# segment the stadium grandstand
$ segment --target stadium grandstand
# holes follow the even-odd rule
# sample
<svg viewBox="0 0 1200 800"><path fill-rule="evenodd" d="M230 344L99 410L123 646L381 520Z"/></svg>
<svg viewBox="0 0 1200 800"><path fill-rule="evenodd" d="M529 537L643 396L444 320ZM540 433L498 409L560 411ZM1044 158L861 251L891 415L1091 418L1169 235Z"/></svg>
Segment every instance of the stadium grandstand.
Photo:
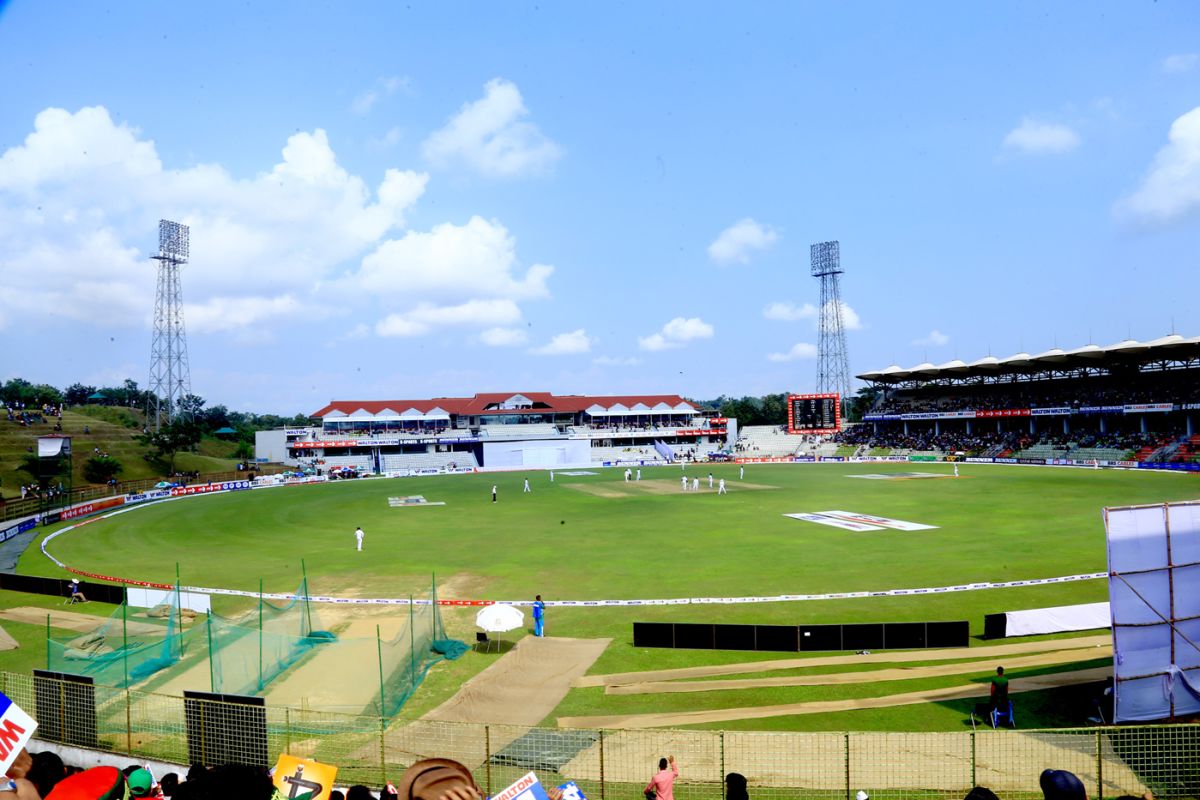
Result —
<svg viewBox="0 0 1200 800"><path fill-rule="evenodd" d="M1200 439L1196 424L1200 411L1200 337L1186 338L1175 334L1144 342L1129 340L1105 347L1090 344L1070 350L1052 349L1036 355L1020 353L1004 358L986 357L967 363L957 359L937 366L927 362L907 369L895 365L856 376L875 390L875 399L860 423L834 436L840 444L874 452L927 452L1003 458L1058 459L1168 463L1200 462Z"/></svg>
<svg viewBox="0 0 1200 800"><path fill-rule="evenodd" d="M333 401L313 414L319 425L259 432L255 443L258 460L280 462L320 472L347 469L362 472L393 474L473 471L478 468L538 468L616 464L648 464L679 460L699 460L736 442L736 427L676 395L590 396L530 392L477 394L471 397L416 400Z"/></svg>

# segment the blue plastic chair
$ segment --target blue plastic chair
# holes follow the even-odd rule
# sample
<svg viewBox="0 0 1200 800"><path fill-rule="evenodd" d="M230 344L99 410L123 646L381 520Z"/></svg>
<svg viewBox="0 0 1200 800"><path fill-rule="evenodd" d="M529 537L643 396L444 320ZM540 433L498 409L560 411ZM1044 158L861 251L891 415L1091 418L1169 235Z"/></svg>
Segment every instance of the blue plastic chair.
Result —
<svg viewBox="0 0 1200 800"><path fill-rule="evenodd" d="M990 719L993 729L996 729L1001 721L1007 722L1011 727L1015 728L1015 720L1013 706L1011 699L1008 702L1006 711L999 708L993 708L990 715Z"/></svg>

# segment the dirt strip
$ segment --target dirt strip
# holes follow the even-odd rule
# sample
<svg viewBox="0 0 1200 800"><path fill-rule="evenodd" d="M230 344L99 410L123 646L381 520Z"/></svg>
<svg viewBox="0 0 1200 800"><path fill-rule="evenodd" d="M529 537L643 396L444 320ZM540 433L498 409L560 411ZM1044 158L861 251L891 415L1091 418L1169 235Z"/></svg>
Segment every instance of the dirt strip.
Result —
<svg viewBox="0 0 1200 800"><path fill-rule="evenodd" d="M695 692L780 687L829 685L882 682L989 672L999 665L995 659L927 666L796 676L704 681L653 682L607 686L604 694L617 695ZM1005 659L1002 665L1007 669L1022 667L1058 665L1109 657L1113 654L1111 645L1090 650L1077 649Z"/></svg>
<svg viewBox="0 0 1200 800"><path fill-rule="evenodd" d="M0 619L24 623L45 625L48 614L52 627L84 633L90 633L110 621L111 617L103 617L67 611L34 607L18 607L0 611ZM135 635L162 634L166 631L166 624L151 624L130 619L126 623L128 632Z"/></svg>
<svg viewBox="0 0 1200 800"><path fill-rule="evenodd" d="M1056 651L1112 645L1111 634L1066 639L1025 642L970 648L954 648L931 650L890 651L859 655L847 655L778 659L718 665L583 676L573 683L574 687L603 686L665 680L699 678L810 667L916 661L930 661L1004 656L1016 654Z"/></svg>
<svg viewBox="0 0 1200 800"><path fill-rule="evenodd" d="M990 691L987 682L961 685L876 697L826 701L815 701L765 706L717 709L687 712L670 712L624 715L561 717L557 720L558 728L634 729L682 726L740 720L889 707L919 703L962 699L985 695ZM1104 680L1112 675L1112 667L1100 667L1091 669L1048 674L1017 679L1010 682L1010 693L1027 692Z"/></svg>
<svg viewBox="0 0 1200 800"><path fill-rule="evenodd" d="M19 648L19 643L6 631L0 628L0 651L5 651Z"/></svg>
<svg viewBox="0 0 1200 800"><path fill-rule="evenodd" d="M587 670L604 651L612 639L579 639L559 637L526 637L519 641L514 648L465 683L454 696L421 718L429 720L516 725L536 725L549 715L567 694L573 679Z"/></svg>

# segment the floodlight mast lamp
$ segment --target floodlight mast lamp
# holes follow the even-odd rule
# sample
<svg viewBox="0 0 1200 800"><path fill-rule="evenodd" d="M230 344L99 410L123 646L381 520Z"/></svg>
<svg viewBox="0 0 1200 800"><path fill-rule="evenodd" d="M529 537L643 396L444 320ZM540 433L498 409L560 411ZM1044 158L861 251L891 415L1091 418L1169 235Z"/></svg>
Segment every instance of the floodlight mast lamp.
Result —
<svg viewBox="0 0 1200 800"><path fill-rule="evenodd" d="M180 404L184 397L191 393L190 376L183 312L180 267L187 262L190 254L189 226L167 220L159 220L159 253L150 257L158 262L157 281L151 361L148 392L148 425L158 432L164 422L168 423L188 413Z"/></svg>
<svg viewBox="0 0 1200 800"><path fill-rule="evenodd" d="M811 275L820 280L818 363L816 389L818 393L834 392L840 395L844 415L849 399L849 368L839 278L844 271L840 264L840 246L838 240L812 244L810 249Z"/></svg>

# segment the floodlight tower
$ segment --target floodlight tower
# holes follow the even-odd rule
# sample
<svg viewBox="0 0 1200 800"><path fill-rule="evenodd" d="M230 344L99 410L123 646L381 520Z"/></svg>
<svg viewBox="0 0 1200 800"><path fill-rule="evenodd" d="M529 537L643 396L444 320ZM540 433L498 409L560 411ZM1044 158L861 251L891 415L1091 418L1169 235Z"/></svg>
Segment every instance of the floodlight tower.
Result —
<svg viewBox="0 0 1200 800"><path fill-rule="evenodd" d="M181 408L181 400L191 392L190 377L182 303L180 268L190 258L189 226L167 220L159 220L159 254L150 257L158 262L157 287L149 385L148 414L153 430L158 431L164 421L168 423L187 412Z"/></svg>
<svg viewBox="0 0 1200 800"><path fill-rule="evenodd" d="M820 279L818 363L816 392L835 392L839 394L844 410L849 398L849 368L839 280L839 275L843 273L840 263L840 248L838 240L812 244L810 249L811 275Z"/></svg>

